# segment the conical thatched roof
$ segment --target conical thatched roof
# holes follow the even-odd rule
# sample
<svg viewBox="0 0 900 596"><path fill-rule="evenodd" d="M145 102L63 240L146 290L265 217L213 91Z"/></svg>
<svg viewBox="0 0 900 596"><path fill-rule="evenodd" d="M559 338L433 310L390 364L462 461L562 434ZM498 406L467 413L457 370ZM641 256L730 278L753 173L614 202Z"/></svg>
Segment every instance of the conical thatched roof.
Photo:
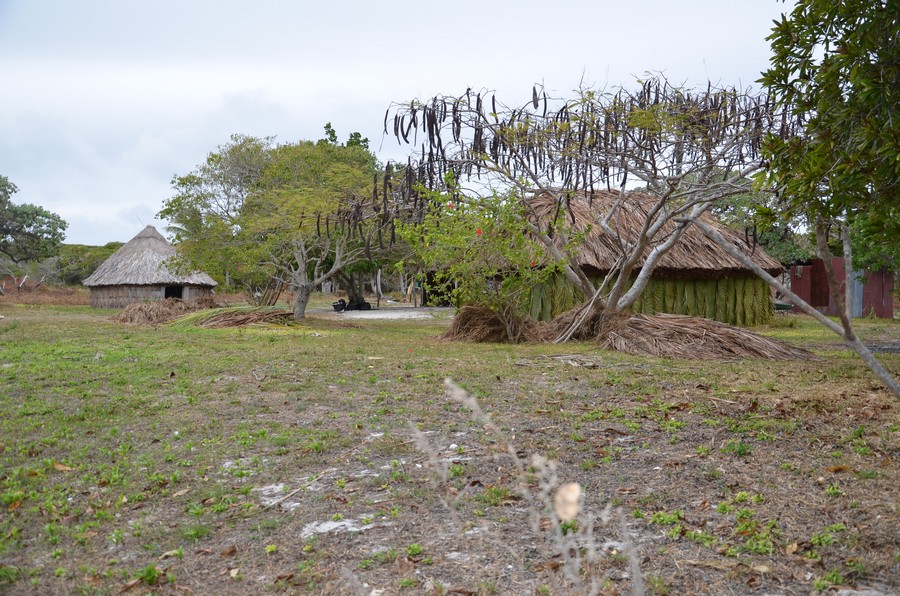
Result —
<svg viewBox="0 0 900 596"><path fill-rule="evenodd" d="M589 194L583 192L575 194L569 201L568 208L564 205L560 208L556 198L548 193L541 194L528 202L534 218L546 225L555 218L561 224L575 231L583 231L592 226L580 248L579 264L604 272L610 270L622 252L617 238L603 232L595 222L609 211L619 194L613 191L600 191ZM660 261L653 275L676 277L716 277L734 273L747 273L748 269L720 248L695 227L690 227L675 246ZM621 231L621 236L628 241L634 240L645 221L647 212L655 200L651 196L638 192L629 192L609 226ZM766 271L774 275L781 273L782 265L763 251L761 247L750 248L742 235L724 226L707 213L700 218L714 227L728 240L749 256ZM676 225L669 221L656 236L656 244L663 242L674 229ZM643 262L643 258L638 264L638 269Z"/></svg>
<svg viewBox="0 0 900 596"><path fill-rule="evenodd" d="M140 285L191 285L212 287L218 284L207 274L199 272L186 275L178 275L169 271L163 262L175 256L176 250L153 226L148 225L136 236L108 258L94 273L84 280L83 285L91 287L101 286Z"/></svg>

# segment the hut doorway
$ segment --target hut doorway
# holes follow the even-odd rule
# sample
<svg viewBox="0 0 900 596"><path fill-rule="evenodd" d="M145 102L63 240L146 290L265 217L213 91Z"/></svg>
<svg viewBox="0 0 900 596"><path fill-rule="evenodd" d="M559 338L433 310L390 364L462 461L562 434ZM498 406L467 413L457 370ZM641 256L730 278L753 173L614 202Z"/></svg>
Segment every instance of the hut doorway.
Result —
<svg viewBox="0 0 900 596"><path fill-rule="evenodd" d="M164 299L173 298L182 299L183 295L183 286L166 286L165 288Z"/></svg>

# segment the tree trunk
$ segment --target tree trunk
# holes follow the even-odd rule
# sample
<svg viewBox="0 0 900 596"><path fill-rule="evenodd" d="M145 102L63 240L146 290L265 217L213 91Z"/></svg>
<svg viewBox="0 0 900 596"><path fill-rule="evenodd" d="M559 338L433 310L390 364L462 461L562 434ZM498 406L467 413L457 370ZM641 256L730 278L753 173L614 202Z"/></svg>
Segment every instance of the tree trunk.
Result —
<svg viewBox="0 0 900 596"><path fill-rule="evenodd" d="M314 285L310 283L297 284L294 296L294 318L298 321L304 319L307 306L314 289Z"/></svg>
<svg viewBox="0 0 900 596"><path fill-rule="evenodd" d="M380 267L377 271L376 276L375 289L377 302L376 303L376 308L380 308L380 301L382 297L382 271Z"/></svg>
<svg viewBox="0 0 900 596"><path fill-rule="evenodd" d="M361 303L364 299L364 294L363 290L364 286L363 277L363 273L357 273L341 272L336 274L334 278L342 280L342 284L346 286L345 289L348 295L348 302L357 303Z"/></svg>

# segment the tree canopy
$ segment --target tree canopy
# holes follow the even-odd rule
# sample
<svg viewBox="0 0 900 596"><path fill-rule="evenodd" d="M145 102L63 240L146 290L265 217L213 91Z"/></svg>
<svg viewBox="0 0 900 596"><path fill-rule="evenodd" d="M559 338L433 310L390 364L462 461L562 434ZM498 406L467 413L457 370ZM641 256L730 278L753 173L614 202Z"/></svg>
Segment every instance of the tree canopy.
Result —
<svg viewBox="0 0 900 596"><path fill-rule="evenodd" d="M772 48L771 66L760 78L770 96L786 108L785 121L798 125L800 134L780 137L770 136L763 149L770 160L769 179L781 189L783 215L806 214L813 222L817 217L846 219L854 225L856 233L869 236L869 243L897 242L900 237L900 119L896 113L900 100L900 38L897 26L900 11L895 0L799 0L790 15L783 15L768 38Z"/></svg>
<svg viewBox="0 0 900 596"><path fill-rule="evenodd" d="M295 293L295 316L302 317L311 289L350 265L370 259L382 228L394 222L386 213L387 205L372 194L379 168L376 158L367 147L368 141L355 134L344 144L338 144L336 132L328 124L324 139L275 145L274 139L234 135L229 143L210 153L206 161L191 173L173 178L174 196L166 201L160 215L174 223L171 228L187 266L204 269L242 284L250 292L276 296L282 287L289 286Z"/></svg>
<svg viewBox="0 0 900 596"><path fill-rule="evenodd" d="M0 252L16 264L28 261L44 259L55 255L65 237L66 222L58 215L50 212L43 208L32 204L14 204L10 198L19 190L6 176L0 176Z"/></svg>

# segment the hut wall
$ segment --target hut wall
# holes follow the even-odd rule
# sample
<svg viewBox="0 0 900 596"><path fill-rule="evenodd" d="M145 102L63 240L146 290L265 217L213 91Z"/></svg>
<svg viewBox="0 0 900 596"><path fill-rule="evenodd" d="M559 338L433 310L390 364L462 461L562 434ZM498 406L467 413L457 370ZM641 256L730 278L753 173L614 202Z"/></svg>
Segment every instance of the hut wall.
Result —
<svg viewBox="0 0 900 596"><path fill-rule="evenodd" d="M865 281L863 285L862 308L862 315L890 319L894 318L894 302L893 298L894 280L893 272L883 270L875 272L866 272Z"/></svg>
<svg viewBox="0 0 900 596"><path fill-rule="evenodd" d="M183 300L193 300L199 298L208 297L213 295L212 288L199 286L184 286L183 291Z"/></svg>
<svg viewBox="0 0 900 596"><path fill-rule="evenodd" d="M646 314L659 313L679 314L706 318L732 325L749 327L768 323L772 321L774 315L769 288L765 281L753 276L731 276L722 278L705 280L681 279L651 279L639 298L632 307L632 311Z"/></svg>
<svg viewBox="0 0 900 596"><path fill-rule="evenodd" d="M568 310L585 299L580 292L563 274L556 274L547 281L532 288L530 299L530 316L536 320L545 321L550 320Z"/></svg>
<svg viewBox="0 0 900 596"><path fill-rule="evenodd" d="M166 286L100 286L91 288L91 306L97 308L120 308L135 303L163 299Z"/></svg>
<svg viewBox="0 0 900 596"><path fill-rule="evenodd" d="M631 308L632 312L648 314L661 313L681 314L706 318L733 325L744 326L755 326L771 322L774 315L769 287L764 281L754 276L733 276L706 280L652 278ZM562 275L558 275L553 280L533 289L531 297L531 316L538 320L548 320L569 309L582 299L579 292L574 291ZM593 279L596 284L600 279Z"/></svg>
<svg viewBox="0 0 900 596"><path fill-rule="evenodd" d="M91 288L91 306L95 308L121 308L131 304L164 299L166 286L161 285L153 286L100 286ZM189 300L212 295L212 288L201 286L183 286L182 300Z"/></svg>

